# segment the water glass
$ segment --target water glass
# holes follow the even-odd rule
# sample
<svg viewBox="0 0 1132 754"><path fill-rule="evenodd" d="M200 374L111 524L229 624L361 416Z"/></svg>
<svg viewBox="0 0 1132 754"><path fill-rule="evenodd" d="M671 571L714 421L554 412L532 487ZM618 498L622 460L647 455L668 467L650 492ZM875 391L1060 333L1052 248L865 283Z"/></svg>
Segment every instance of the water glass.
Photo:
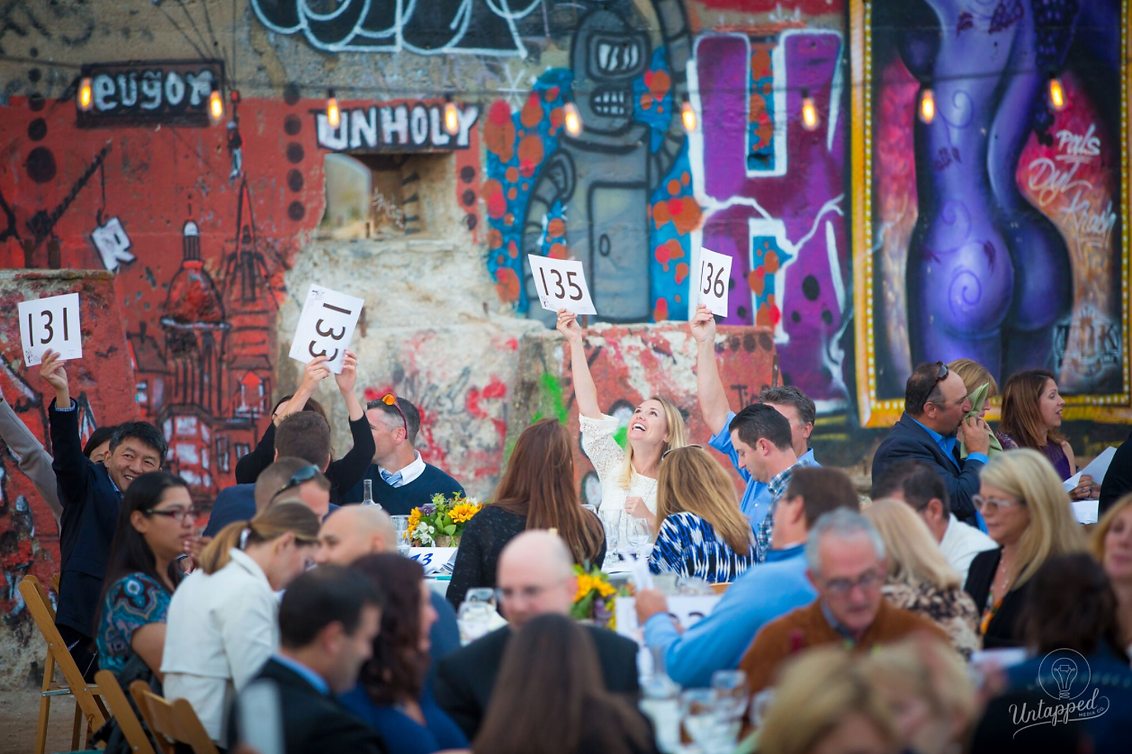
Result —
<svg viewBox="0 0 1132 754"><path fill-rule="evenodd" d="M651 536L651 531L647 519L641 518L631 518L627 528L627 540L634 557L641 557L643 549L649 544Z"/></svg>
<svg viewBox="0 0 1132 754"><path fill-rule="evenodd" d="M736 745L741 726L741 717L733 717L726 713L720 703L718 695L714 689L688 689L681 694L681 711L685 729L695 744L706 754L728 754Z"/></svg>
<svg viewBox="0 0 1132 754"><path fill-rule="evenodd" d="M716 693L719 708L724 714L734 718L742 718L748 706L747 681L745 672L741 670L720 670L713 673L711 680L711 687Z"/></svg>
<svg viewBox="0 0 1132 754"><path fill-rule="evenodd" d="M395 515L391 517L395 535L396 551L403 556L409 556L411 545L409 526L409 516L405 515Z"/></svg>
<svg viewBox="0 0 1132 754"><path fill-rule="evenodd" d="M622 559L618 553L620 545L620 513L612 520L602 518L603 527L605 532L606 540L607 560L614 563L618 562Z"/></svg>
<svg viewBox="0 0 1132 754"><path fill-rule="evenodd" d="M480 588L474 588L467 590L465 597L465 602L474 602L485 603L490 606L493 611L496 607L496 594L495 590L491 588L482 587Z"/></svg>
<svg viewBox="0 0 1132 754"><path fill-rule="evenodd" d="M457 620L462 644L466 645L480 638L489 633L495 611L492 605L485 601L467 600L460 605L457 616Z"/></svg>

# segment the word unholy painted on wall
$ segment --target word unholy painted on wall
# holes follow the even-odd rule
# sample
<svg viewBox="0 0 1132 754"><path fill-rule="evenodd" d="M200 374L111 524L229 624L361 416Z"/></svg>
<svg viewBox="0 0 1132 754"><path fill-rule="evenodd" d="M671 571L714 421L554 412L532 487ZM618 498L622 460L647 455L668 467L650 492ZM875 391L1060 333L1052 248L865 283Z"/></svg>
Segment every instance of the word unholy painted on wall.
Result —
<svg viewBox="0 0 1132 754"><path fill-rule="evenodd" d="M209 126L208 105L212 87L224 80L222 61L198 61L103 63L83 66L82 76L91 78L92 102L89 112L79 112L78 126L88 128L121 125L133 125L150 122L173 123L184 126Z"/></svg>
<svg viewBox="0 0 1132 754"><path fill-rule="evenodd" d="M452 136L444 128L444 103L419 101L408 102L381 103L367 107L343 108L340 112L340 122L337 128L330 126L325 110L314 111L318 145L329 150L364 149L382 151L442 151L467 149L470 142L469 134L478 119L479 107L475 105L458 106L458 131Z"/></svg>

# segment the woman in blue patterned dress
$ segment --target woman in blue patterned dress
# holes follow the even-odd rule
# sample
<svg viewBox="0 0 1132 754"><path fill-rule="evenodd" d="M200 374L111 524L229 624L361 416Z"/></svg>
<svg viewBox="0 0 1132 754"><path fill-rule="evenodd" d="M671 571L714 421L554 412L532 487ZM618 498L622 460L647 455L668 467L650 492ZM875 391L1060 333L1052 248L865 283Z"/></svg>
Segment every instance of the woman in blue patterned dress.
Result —
<svg viewBox="0 0 1132 754"><path fill-rule="evenodd" d="M658 480L657 507L659 525L657 538L649 559L651 573L674 572L683 577L699 577L711 583L731 582L755 563L754 533L748 519L740 512L734 486L724 469L700 446L694 445L668 451L662 460Z"/></svg>
<svg viewBox="0 0 1132 754"><path fill-rule="evenodd" d="M100 667L119 675L134 656L139 656L159 678L164 644L166 618L172 594L182 575L176 558L184 551L184 543L194 536L193 504L186 481L163 470L141 475L131 483L123 497L110 555L95 633Z"/></svg>

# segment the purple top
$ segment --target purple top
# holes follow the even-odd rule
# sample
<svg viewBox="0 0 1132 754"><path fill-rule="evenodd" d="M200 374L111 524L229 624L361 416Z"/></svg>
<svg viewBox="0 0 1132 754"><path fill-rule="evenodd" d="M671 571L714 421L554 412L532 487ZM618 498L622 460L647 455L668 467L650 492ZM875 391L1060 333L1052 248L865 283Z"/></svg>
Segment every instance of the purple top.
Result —
<svg viewBox="0 0 1132 754"><path fill-rule="evenodd" d="M1074 473L1070 466L1069 460L1060 443L1050 441L1043 448L1037 449L1044 454L1054 467L1062 481L1068 480ZM1006 433L995 433L1005 451L1017 449L1021 446Z"/></svg>

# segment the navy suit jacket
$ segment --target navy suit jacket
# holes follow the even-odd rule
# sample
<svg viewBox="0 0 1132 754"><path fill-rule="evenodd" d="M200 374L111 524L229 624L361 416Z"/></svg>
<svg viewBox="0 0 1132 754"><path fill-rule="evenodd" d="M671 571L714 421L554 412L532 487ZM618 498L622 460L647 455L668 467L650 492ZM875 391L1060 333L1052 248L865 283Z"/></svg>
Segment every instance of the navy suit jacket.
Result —
<svg viewBox="0 0 1132 754"><path fill-rule="evenodd" d="M58 411L53 400L48 413L54 459L52 464L57 480L58 497L63 509L60 524L61 575L56 620L57 625L69 627L85 636L95 636L94 620L97 612L122 497L110 477L107 468L88 459L83 453L79 430L79 412L76 405L69 411Z"/></svg>
<svg viewBox="0 0 1132 754"><path fill-rule="evenodd" d="M925 429L905 413L901 417L889 435L882 441L873 458L872 475L875 480L891 463L910 458L921 461L933 467L944 481L950 501L951 511L963 522L977 527L976 510L971 499L980 488L979 475L984 464L977 460L959 460L957 442L955 454L950 459Z"/></svg>

